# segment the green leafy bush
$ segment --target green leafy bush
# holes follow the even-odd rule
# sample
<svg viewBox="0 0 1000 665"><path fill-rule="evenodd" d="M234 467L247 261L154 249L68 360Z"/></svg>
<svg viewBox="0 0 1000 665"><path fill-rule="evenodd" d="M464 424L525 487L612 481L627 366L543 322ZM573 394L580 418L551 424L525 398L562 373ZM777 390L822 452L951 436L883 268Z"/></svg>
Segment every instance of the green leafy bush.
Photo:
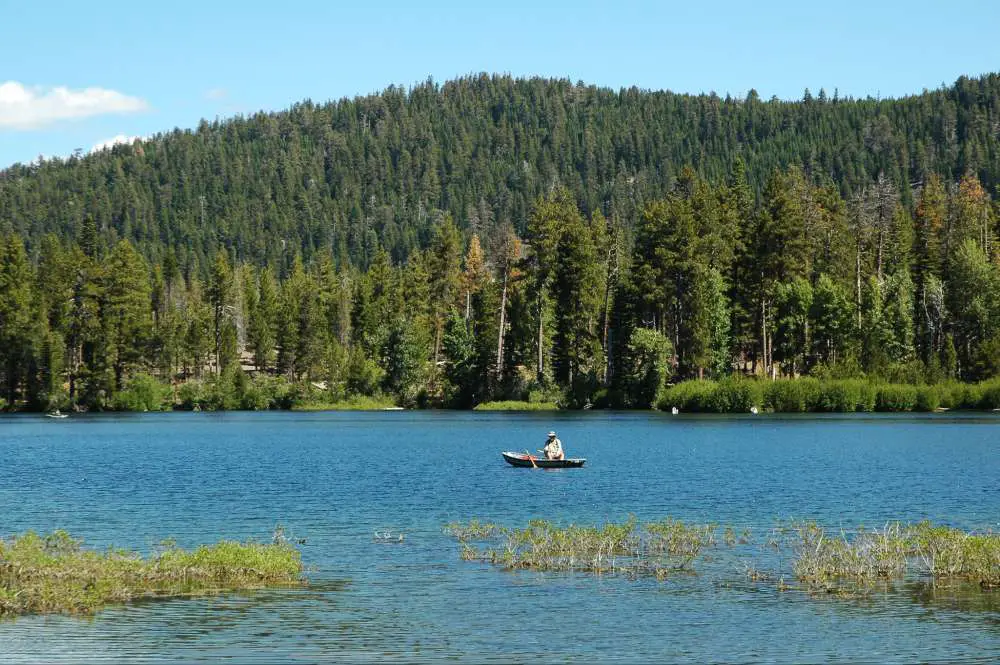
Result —
<svg viewBox="0 0 1000 665"><path fill-rule="evenodd" d="M682 411L699 412L712 412L712 396L715 390L716 382L709 380L693 380L679 383L668 387L662 392L658 403L659 409L666 410L676 408Z"/></svg>
<svg viewBox="0 0 1000 665"><path fill-rule="evenodd" d="M914 409L918 411L931 412L939 408L941 404L941 396L942 390L937 386L919 386L917 389L917 397Z"/></svg>
<svg viewBox="0 0 1000 665"><path fill-rule="evenodd" d="M130 379L123 390L115 394L112 401L113 409L120 411L133 411L137 412L170 410L173 400L171 387L166 384L147 374L137 374Z"/></svg>
<svg viewBox="0 0 1000 665"><path fill-rule="evenodd" d="M180 408L188 410L200 410L205 408L206 401L204 384L200 381L193 380L184 383L178 389L178 404Z"/></svg>
<svg viewBox="0 0 1000 665"><path fill-rule="evenodd" d="M734 378L726 378L717 383L711 397L711 402L716 412L723 413L748 413L752 407L759 407L762 403L762 393L760 385L757 381Z"/></svg>
<svg viewBox="0 0 1000 665"><path fill-rule="evenodd" d="M766 382L763 389L763 400L764 406L777 412L804 412L809 410L818 402L819 382L811 378L802 378L800 379L786 379Z"/></svg>
<svg viewBox="0 0 1000 665"><path fill-rule="evenodd" d="M986 409L1000 409L1000 378L995 378L978 385L981 392L981 396L979 400L979 408Z"/></svg>
<svg viewBox="0 0 1000 665"><path fill-rule="evenodd" d="M847 413L860 411L865 412L874 410L876 399L876 391L870 383L859 379L846 379L844 380L832 380L819 382L816 388L810 410L824 412L843 412Z"/></svg>
<svg viewBox="0 0 1000 665"><path fill-rule="evenodd" d="M912 411L917 403L917 388L911 385L893 384L879 385L876 404L876 410L887 412L897 412Z"/></svg>

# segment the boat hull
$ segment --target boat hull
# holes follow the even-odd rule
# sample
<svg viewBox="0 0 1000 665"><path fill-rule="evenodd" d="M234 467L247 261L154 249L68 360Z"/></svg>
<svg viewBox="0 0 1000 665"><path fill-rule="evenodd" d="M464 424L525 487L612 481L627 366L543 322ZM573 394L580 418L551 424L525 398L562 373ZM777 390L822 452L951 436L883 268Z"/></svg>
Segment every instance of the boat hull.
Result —
<svg viewBox="0 0 1000 665"><path fill-rule="evenodd" d="M530 456L525 453L520 453L508 451L503 451L502 455L505 461L509 464L516 467L537 468L575 468L582 467L587 460L583 458L569 458L562 460L550 460L543 457L535 456Z"/></svg>

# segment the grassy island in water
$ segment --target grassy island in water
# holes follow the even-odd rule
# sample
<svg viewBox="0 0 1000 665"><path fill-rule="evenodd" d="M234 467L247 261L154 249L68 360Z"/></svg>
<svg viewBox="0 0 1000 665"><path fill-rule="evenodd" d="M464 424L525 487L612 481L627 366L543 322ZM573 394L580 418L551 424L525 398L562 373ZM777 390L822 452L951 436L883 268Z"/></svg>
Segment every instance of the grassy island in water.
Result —
<svg viewBox="0 0 1000 665"><path fill-rule="evenodd" d="M71 614L93 613L107 605L143 599L206 595L220 592L301 585L303 569L299 551L283 541L270 544L223 541L188 551L169 544L160 552L145 558L135 552L113 549L100 552L83 548L80 542L61 530L43 536L30 531L0 542L0 615L64 613Z"/></svg>

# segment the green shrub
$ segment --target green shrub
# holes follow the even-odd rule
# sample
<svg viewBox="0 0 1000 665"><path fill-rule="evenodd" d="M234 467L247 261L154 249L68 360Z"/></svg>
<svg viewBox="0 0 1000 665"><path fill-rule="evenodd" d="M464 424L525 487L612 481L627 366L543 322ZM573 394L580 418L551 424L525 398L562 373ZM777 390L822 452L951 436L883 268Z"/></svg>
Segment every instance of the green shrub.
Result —
<svg viewBox="0 0 1000 665"><path fill-rule="evenodd" d="M926 412L932 412L939 408L941 404L941 389L937 386L919 386L917 389L917 396L915 410Z"/></svg>
<svg viewBox="0 0 1000 665"><path fill-rule="evenodd" d="M200 410L205 408L206 401L204 384L199 381L188 381L181 385L178 390L178 401L180 408L188 410Z"/></svg>
<svg viewBox="0 0 1000 665"><path fill-rule="evenodd" d="M225 376L221 376L216 379L211 381L205 386L204 401L204 408L211 410L236 410L240 408L242 394Z"/></svg>
<svg viewBox="0 0 1000 665"><path fill-rule="evenodd" d="M888 412L899 412L912 411L915 407L917 403L917 390L916 386L897 384L886 384L878 387L878 391L876 405L876 410Z"/></svg>
<svg viewBox="0 0 1000 665"><path fill-rule="evenodd" d="M240 397L240 408L246 410L269 410L272 406L272 400L265 390L263 386L255 382L251 382L245 389Z"/></svg>
<svg viewBox="0 0 1000 665"><path fill-rule="evenodd" d="M785 379L766 382L763 388L763 400L765 407L777 412L804 412L812 408L818 402L819 388L819 382L811 378L801 378L799 379Z"/></svg>
<svg viewBox="0 0 1000 665"><path fill-rule="evenodd" d="M130 378L124 390L115 394L112 401L112 405L115 410L139 412L169 410L172 404L172 390L170 386L147 374L138 374Z"/></svg>
<svg viewBox="0 0 1000 665"><path fill-rule="evenodd" d="M979 386L981 394L979 401L979 408L986 409L1000 409L1000 378L995 378L988 381L982 382Z"/></svg>
<svg viewBox="0 0 1000 665"><path fill-rule="evenodd" d="M877 386L869 382L862 382L860 385L860 397L858 407L858 411L863 412L871 412L875 411L877 399Z"/></svg>
<svg viewBox="0 0 1000 665"><path fill-rule="evenodd" d="M681 411L700 412L714 412L712 398L716 385L714 381L706 380L694 380L682 382L668 387L663 391L657 405L662 410L669 410L674 407Z"/></svg>
<svg viewBox="0 0 1000 665"><path fill-rule="evenodd" d="M529 387L526 398L526 402L551 404L552 403L561 404L565 403L565 396L563 391L556 385L541 385L536 383Z"/></svg>
<svg viewBox="0 0 1000 665"><path fill-rule="evenodd" d="M823 412L851 412L868 410L868 399L870 395L874 402L874 391L868 390L868 384L861 380L832 380L819 383L811 410Z"/></svg>
<svg viewBox="0 0 1000 665"><path fill-rule="evenodd" d="M728 378L720 381L716 384L709 398L713 411L720 413L746 413L753 407L761 405L762 401L761 387L757 381L734 378Z"/></svg>
<svg viewBox="0 0 1000 665"><path fill-rule="evenodd" d="M964 404L966 396L966 385L955 381L945 382L934 386L938 394L940 407L951 409L965 408Z"/></svg>
<svg viewBox="0 0 1000 665"><path fill-rule="evenodd" d="M281 409L290 409L292 405L295 394L294 386L288 382L285 378L280 376L276 377L265 375L258 375L253 378L252 385L261 391L268 399L270 403L268 408Z"/></svg>
<svg viewBox="0 0 1000 665"><path fill-rule="evenodd" d="M959 408L970 409L980 409L983 401L983 388L981 384L967 384L963 386L962 400Z"/></svg>

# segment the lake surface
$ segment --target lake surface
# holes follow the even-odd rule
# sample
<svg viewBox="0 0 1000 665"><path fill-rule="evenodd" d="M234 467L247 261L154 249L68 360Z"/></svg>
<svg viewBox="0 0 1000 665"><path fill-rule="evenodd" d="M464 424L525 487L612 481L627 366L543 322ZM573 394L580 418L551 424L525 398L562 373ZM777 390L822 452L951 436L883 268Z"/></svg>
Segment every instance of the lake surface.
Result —
<svg viewBox="0 0 1000 665"><path fill-rule="evenodd" d="M758 543L777 523L809 518L834 529L927 519L966 529L1000 529L1000 418L993 415L723 417L630 413L516 415L444 412L164 414L77 416L61 421L26 415L0 417L0 535L63 528L95 548L113 545L148 552L167 536L188 547L224 538L269 540L277 523L298 540L310 581L309 588L140 603L110 608L91 618L30 616L0 623L0 660L5 662L73 660L364 660L752 662L1000 660L1000 592L952 598L911 582L863 600L824 598L748 582L744 568L752 553L719 554L701 574L662 581L569 573L512 572L460 559L458 544L442 531L446 523L477 518L522 527L533 517L578 524L671 517L749 529ZM548 429L556 429L569 455L589 458L584 469L552 471L510 468L498 452L540 448ZM372 535L386 531L406 534L403 544L386 545Z"/></svg>

